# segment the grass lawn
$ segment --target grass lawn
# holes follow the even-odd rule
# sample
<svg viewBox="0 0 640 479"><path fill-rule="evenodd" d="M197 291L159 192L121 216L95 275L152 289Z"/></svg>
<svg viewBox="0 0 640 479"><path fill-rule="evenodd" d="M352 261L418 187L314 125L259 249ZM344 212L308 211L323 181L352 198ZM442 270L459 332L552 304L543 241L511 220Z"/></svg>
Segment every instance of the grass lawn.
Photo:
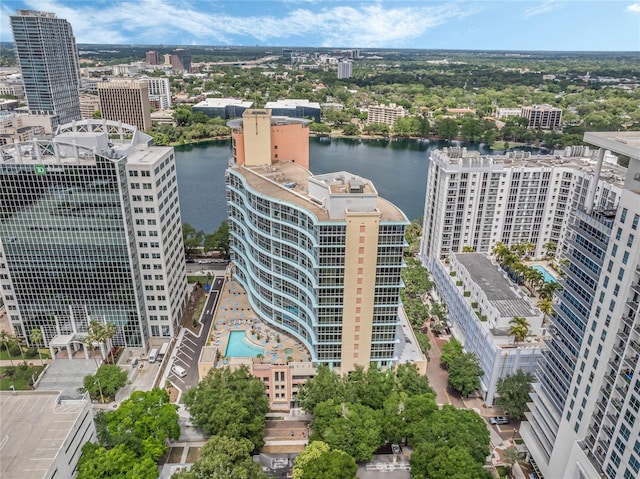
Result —
<svg viewBox="0 0 640 479"><path fill-rule="evenodd" d="M15 367L15 374L13 380L5 375L6 371L9 367L0 367L0 390L10 390L10 385L13 384L16 390L30 390L29 382L31 379L32 372L36 379L42 370L42 366L38 366L34 365L33 369L28 367L24 372L20 367Z"/></svg>
<svg viewBox="0 0 640 479"><path fill-rule="evenodd" d="M203 285L207 284L207 276L187 276L188 283L197 283ZM211 278L213 277L208 277Z"/></svg>
<svg viewBox="0 0 640 479"><path fill-rule="evenodd" d="M509 469L505 466L496 466L496 469L498 473L500 478L503 479L506 477Z"/></svg>
<svg viewBox="0 0 640 479"><path fill-rule="evenodd" d="M22 356L19 354L10 357L7 351L4 347L0 349L0 360L7 360L11 359L19 361L22 361ZM49 359L50 357L49 348L40 348L40 352L43 359ZM39 362L41 357L37 355L33 358L28 358L25 353L24 359L28 362ZM26 347L22 350L26 353Z"/></svg>

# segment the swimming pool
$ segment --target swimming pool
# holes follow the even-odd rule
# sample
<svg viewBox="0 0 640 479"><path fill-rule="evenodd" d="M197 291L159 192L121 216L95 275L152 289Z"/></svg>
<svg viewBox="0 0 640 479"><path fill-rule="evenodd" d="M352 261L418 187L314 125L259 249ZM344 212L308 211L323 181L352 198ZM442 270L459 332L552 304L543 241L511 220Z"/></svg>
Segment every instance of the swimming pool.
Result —
<svg viewBox="0 0 640 479"><path fill-rule="evenodd" d="M254 344L246 337L246 333L243 329L239 331L232 331L231 330L225 355L227 357L257 357L259 354L264 355L264 348Z"/></svg>
<svg viewBox="0 0 640 479"><path fill-rule="evenodd" d="M533 265L535 266L531 266L531 268L542 273L543 275L543 279L545 283L557 282L556 278L543 266L539 265Z"/></svg>

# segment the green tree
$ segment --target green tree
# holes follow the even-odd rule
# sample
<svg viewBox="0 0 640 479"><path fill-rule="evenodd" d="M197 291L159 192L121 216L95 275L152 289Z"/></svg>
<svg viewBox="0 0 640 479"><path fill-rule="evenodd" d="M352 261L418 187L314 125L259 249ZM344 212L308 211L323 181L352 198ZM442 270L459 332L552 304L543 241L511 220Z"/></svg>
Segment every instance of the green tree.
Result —
<svg viewBox="0 0 640 479"><path fill-rule="evenodd" d="M530 325L527 320L523 317L514 316L512 320L508 323L510 324L509 336L514 336L514 341L516 344L523 341L528 336L529 332Z"/></svg>
<svg viewBox="0 0 640 479"><path fill-rule="evenodd" d="M356 124L352 123L347 123L342 127L342 131L343 135L348 136L356 136L360 134L360 130L358 126Z"/></svg>
<svg viewBox="0 0 640 479"><path fill-rule="evenodd" d="M524 454L515 447L511 447L502 451L502 455L504 462L508 464L509 468L510 475L514 465L524 459Z"/></svg>
<svg viewBox="0 0 640 479"><path fill-rule="evenodd" d="M455 338L451 338L449 342L446 343L442 346L441 351L440 362L445 368L449 368L453 360L458 357L462 355L464 352L462 344L457 340Z"/></svg>
<svg viewBox="0 0 640 479"><path fill-rule="evenodd" d="M38 353L42 366L43 364L42 354L38 346L43 344L44 339L41 328L35 328L31 330L29 335L29 339L32 345L38 348Z"/></svg>
<svg viewBox="0 0 640 479"><path fill-rule="evenodd" d="M541 299L538 303L538 307L543 314L544 314L543 320L543 324L546 322L547 318L554 310L552 301L549 299Z"/></svg>
<svg viewBox="0 0 640 479"><path fill-rule="evenodd" d="M317 369L316 374L302 385L297 396L300 406L304 410L309 413L313 413L316 405L333 398L344 398L344 389L340 377L325 364L320 364Z"/></svg>
<svg viewBox="0 0 640 479"><path fill-rule="evenodd" d="M310 441L321 440L327 443L331 448L340 450L350 455L357 461L371 460L374 451L383 443L381 416L379 412L361 404L341 403L333 400L329 400L317 405L314 410L314 418L311 424L312 433Z"/></svg>
<svg viewBox="0 0 640 479"><path fill-rule="evenodd" d="M527 403L531 401L530 394L532 387L531 385L534 379L532 375L519 370L515 373L504 377L499 380L497 384L497 393L496 404L500 406L509 416L518 419L524 418L524 413L528 410Z"/></svg>
<svg viewBox="0 0 640 479"><path fill-rule="evenodd" d="M417 422L413 431L413 441L416 446L423 443L452 448L459 447L466 449L474 460L480 464L484 464L486 458L489 454L490 433L483 418L473 410L458 409L450 405L444 405L441 409L437 409L428 414L425 418Z"/></svg>
<svg viewBox="0 0 640 479"><path fill-rule="evenodd" d="M480 378L484 373L479 363L477 356L473 353L465 353L454 358L449 364L448 385L463 396L466 397L472 392L480 388Z"/></svg>
<svg viewBox="0 0 640 479"><path fill-rule="evenodd" d="M428 443L424 443L416 447L413 452L410 459L411 475L414 479L489 479L493 476L483 468L481 463L476 462L470 454L465 448L457 446L453 447L449 447Z"/></svg>
<svg viewBox="0 0 640 479"><path fill-rule="evenodd" d="M321 123L311 122L308 126L310 132L323 134L332 132L331 131L331 127L329 125Z"/></svg>
<svg viewBox="0 0 640 479"><path fill-rule="evenodd" d="M204 236L204 252L213 251L220 251L225 258L229 258L230 244L230 236L228 222L226 221L222 221L218 229L212 234Z"/></svg>
<svg viewBox="0 0 640 479"><path fill-rule="evenodd" d="M328 444L321 441L314 441L307 446L296 458L292 474L293 479L356 479L357 465L353 457L339 450L331 450Z"/></svg>
<svg viewBox="0 0 640 479"><path fill-rule="evenodd" d="M250 440L241 438L232 438L225 436L213 435L206 443L201 450L200 459L194 463L189 472L183 472L173 475L171 479L226 479L231 478L254 479L267 479L259 464L253 461L251 455L254 445Z"/></svg>
<svg viewBox="0 0 640 479"><path fill-rule="evenodd" d="M102 118L102 114L100 110L95 110L92 114L92 118L95 119L100 119Z"/></svg>
<svg viewBox="0 0 640 479"><path fill-rule="evenodd" d="M145 456L157 461L166 451L165 440L170 439L177 440L181 434L178 422L177 406L170 403L168 393L163 389L156 388L149 391L136 391L115 410L106 413L96 420L100 442L107 447L112 447L123 444L139 456Z"/></svg>
<svg viewBox="0 0 640 479"><path fill-rule="evenodd" d="M188 223L183 223L182 227L183 241L185 249L186 254L192 254L202 245L204 237L204 233L202 231L198 231L192 226Z"/></svg>
<svg viewBox="0 0 640 479"><path fill-rule="evenodd" d="M121 444L111 449L107 449L92 442L87 442L82 449L82 454L78 463L78 479L112 478L125 479L156 479L158 476L158 470L156 462L149 457L139 457L132 451L127 449L125 445Z"/></svg>
<svg viewBox="0 0 640 479"><path fill-rule="evenodd" d="M83 387L79 389L82 392L88 392L92 400L100 398L103 403L105 398L112 400L115 396L116 392L127 383L127 373L118 366L105 364L99 367L95 374L86 376L83 381Z"/></svg>
<svg viewBox="0 0 640 479"><path fill-rule="evenodd" d="M394 390L401 392L405 392L410 396L414 396L426 394L431 394L435 399L435 393L429 383L427 376L419 372L415 364L404 363L397 366L395 370L395 381Z"/></svg>
<svg viewBox="0 0 640 479"><path fill-rule="evenodd" d="M452 139L458 136L458 124L456 120L451 118L442 118L437 124L437 134L440 138L448 140Z"/></svg>
<svg viewBox="0 0 640 479"><path fill-rule="evenodd" d="M249 439L257 450L264 444L263 438L265 422L265 416L269 408L263 381L252 376L245 366L233 371L227 369L212 369L195 388L190 389L185 396L184 403L192 418L194 424L210 435L224 435L234 439Z"/></svg>
<svg viewBox="0 0 640 479"><path fill-rule="evenodd" d="M10 333L8 331L4 330L0 330L0 341L5 348L10 361L11 367L14 367L12 355L10 351L10 346L12 337Z"/></svg>

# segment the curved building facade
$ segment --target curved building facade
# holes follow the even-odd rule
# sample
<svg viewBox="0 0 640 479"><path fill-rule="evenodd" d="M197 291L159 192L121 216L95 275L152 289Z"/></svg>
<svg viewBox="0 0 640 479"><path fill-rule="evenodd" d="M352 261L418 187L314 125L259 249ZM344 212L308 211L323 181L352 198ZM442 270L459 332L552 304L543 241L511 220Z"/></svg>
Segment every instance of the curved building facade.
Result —
<svg viewBox="0 0 640 479"><path fill-rule="evenodd" d="M397 361L400 326L398 311L400 305L401 271L403 267L404 233L408 220L398 208L379 197L371 181L345 172L339 172L315 176L294 161L270 161L266 155L268 163L255 164L250 161L229 168L227 175L227 201L232 259L235 267L234 277L246 291L253 309L263 320L300 340L309 351L312 361L327 364L344 372L373 362L386 367ZM254 135L247 135L244 140L254 141ZM253 118L250 111L244 116Z"/></svg>

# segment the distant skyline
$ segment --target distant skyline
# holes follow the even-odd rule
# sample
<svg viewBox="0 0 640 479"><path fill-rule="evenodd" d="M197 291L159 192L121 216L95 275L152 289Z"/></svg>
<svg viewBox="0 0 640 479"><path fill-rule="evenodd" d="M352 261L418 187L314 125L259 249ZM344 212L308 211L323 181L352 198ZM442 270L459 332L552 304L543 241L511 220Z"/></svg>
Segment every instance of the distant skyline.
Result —
<svg viewBox="0 0 640 479"><path fill-rule="evenodd" d="M634 0L555 0L525 1L521 0L447 1L415 0L411 1L295 0L248 1L204 0L3 0L0 12L0 41L13 41L9 18L18 9L40 10L54 13L70 22L78 43L165 45L208 45L298 47L453 49L471 50L621 51L640 51L640 1Z"/></svg>

